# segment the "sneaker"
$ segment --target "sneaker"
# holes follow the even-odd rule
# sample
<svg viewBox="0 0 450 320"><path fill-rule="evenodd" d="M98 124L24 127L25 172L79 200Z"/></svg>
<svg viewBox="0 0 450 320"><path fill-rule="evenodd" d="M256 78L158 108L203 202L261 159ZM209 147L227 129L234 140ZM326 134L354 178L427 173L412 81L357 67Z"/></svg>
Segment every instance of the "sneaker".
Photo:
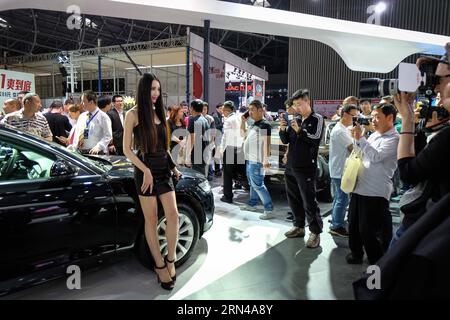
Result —
<svg viewBox="0 0 450 320"><path fill-rule="evenodd" d="M309 238L306 243L306 247L311 248L315 248L319 247L320 243L320 235L318 234L310 233Z"/></svg>
<svg viewBox="0 0 450 320"><path fill-rule="evenodd" d="M363 263L363 259L364 258L353 255L353 253L349 253L345 258L347 263L350 264L361 264Z"/></svg>
<svg viewBox="0 0 450 320"><path fill-rule="evenodd" d="M274 216L272 212L270 211L264 211L264 213L258 217L263 220L268 220L274 218Z"/></svg>
<svg viewBox="0 0 450 320"><path fill-rule="evenodd" d="M303 237L305 236L305 228L295 227L285 233L284 235L288 238L292 238Z"/></svg>
<svg viewBox="0 0 450 320"><path fill-rule="evenodd" d="M290 212L289 211L285 219L285 220L289 222L293 222L294 218L293 214Z"/></svg>
<svg viewBox="0 0 450 320"><path fill-rule="evenodd" d="M231 203L229 204L233 203L233 200L231 199L226 198L228 197L222 196L220 199L220 201L228 203Z"/></svg>
<svg viewBox="0 0 450 320"><path fill-rule="evenodd" d="M249 211L254 211L258 210L258 211L262 209L262 207L258 205L254 205L254 206L247 204L245 204L242 208L242 210Z"/></svg>
<svg viewBox="0 0 450 320"><path fill-rule="evenodd" d="M242 189L242 184L236 183L235 183L233 187L233 189Z"/></svg>
<svg viewBox="0 0 450 320"><path fill-rule="evenodd" d="M341 228L334 229L330 228L329 233L334 236L345 237L349 237L348 231L343 227L339 227Z"/></svg>
<svg viewBox="0 0 450 320"><path fill-rule="evenodd" d="M285 217L285 221L292 222L293 222L294 218L293 216L289 215L290 216Z"/></svg>

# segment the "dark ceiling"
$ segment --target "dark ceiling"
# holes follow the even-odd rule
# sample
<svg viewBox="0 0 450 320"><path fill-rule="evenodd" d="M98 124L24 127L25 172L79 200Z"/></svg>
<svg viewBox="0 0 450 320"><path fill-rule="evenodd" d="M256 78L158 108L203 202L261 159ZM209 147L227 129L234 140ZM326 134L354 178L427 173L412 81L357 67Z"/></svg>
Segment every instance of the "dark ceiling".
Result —
<svg viewBox="0 0 450 320"><path fill-rule="evenodd" d="M0 57L9 56L26 55L82 49L96 47L98 38L102 39L102 46L139 42L168 38L186 34L186 25L169 24L138 20L86 15L82 15L83 22L80 30L70 30L65 26L69 14L64 12L24 9L0 12ZM289 42L288 38L267 35L211 29L211 42L219 45L244 59L248 58L249 62L260 67L265 66L269 74L287 73ZM289 10L289 0L269 0L271 8ZM226 0L232 2L253 5L256 0ZM191 31L199 35L203 35L203 28L197 27L191 27Z"/></svg>

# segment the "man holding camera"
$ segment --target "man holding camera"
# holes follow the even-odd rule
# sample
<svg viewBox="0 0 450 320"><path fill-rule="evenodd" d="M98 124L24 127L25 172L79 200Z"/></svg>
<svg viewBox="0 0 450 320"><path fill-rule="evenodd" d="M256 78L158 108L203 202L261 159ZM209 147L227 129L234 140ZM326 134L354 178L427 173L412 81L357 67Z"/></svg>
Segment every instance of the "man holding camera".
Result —
<svg viewBox="0 0 450 320"><path fill-rule="evenodd" d="M349 199L347 194L341 190L341 181L346 160L353 148L352 138L348 127L352 126L353 120L358 114L358 109L356 105L346 105L342 108L341 119L334 127L331 131L329 149L329 166L331 181L335 191L332 212L332 222L330 228L329 233L335 236L348 237L348 232L344 225L344 219Z"/></svg>
<svg viewBox="0 0 450 320"><path fill-rule="evenodd" d="M346 259L349 264L359 264L363 262L364 248L370 264L375 264L387 250L392 237L392 218L389 209L390 196L393 189L392 178L397 166L396 160L399 137L394 127L397 111L393 105L389 104L376 105L372 113L372 121L375 131L366 141L361 125L357 122L351 131L354 139L354 148L362 152L362 166L359 171L355 188L351 196L349 211L349 245L351 253L347 255Z"/></svg>
<svg viewBox="0 0 450 320"><path fill-rule="evenodd" d="M450 280L448 269L450 262L450 238L449 234L450 222L448 211L450 200L450 171L445 169L450 155L450 130L448 115L444 120L444 128L439 130L430 141L426 147L419 151L415 147L416 130L413 101L415 93L403 92L395 96L395 104L403 118L398 149L398 165L401 177L408 183L416 186L409 191L408 201L400 208L404 214L404 218L400 227L397 231L398 241L378 263L381 270L381 280L384 284L380 290L367 289L368 277L364 277L353 284L356 299L447 299ZM440 93L444 110L450 111L450 43L447 43L447 56L443 57L431 75L437 75L436 82L427 83L426 89L432 88L436 93ZM423 93L423 87L418 94Z"/></svg>
<svg viewBox="0 0 450 320"><path fill-rule="evenodd" d="M317 248L320 244L320 234L322 231L323 224L316 199L315 181L316 175L318 151L324 128L324 122L323 117L312 110L309 90L303 89L294 93L291 99L294 107L301 116L301 119L289 118L289 124L285 117L281 117L279 134L281 139L284 144L289 144L289 151L285 174L285 179L287 196L290 207L294 215L293 228L284 235L289 238L304 237L305 233L305 219L308 219L310 232L310 236L305 245L309 248Z"/></svg>
<svg viewBox="0 0 450 320"><path fill-rule="evenodd" d="M404 182L414 186L420 183L427 183L420 201L416 201L415 207L410 206L402 210L405 214L404 218L401 225L396 234L397 238L407 229L415 223L431 206L445 195L450 192L450 171L438 169L450 159L450 126L446 126L437 132L424 149L417 153L414 147L416 131L415 130L413 102L415 93L401 93L395 97L395 103L402 117L402 124L400 140L398 148L398 162L400 177ZM445 99L450 99L450 67L448 54L438 62L435 74L437 77L437 83L433 90L442 97L443 107L450 112L450 101ZM422 58L417 63L431 63L433 62Z"/></svg>

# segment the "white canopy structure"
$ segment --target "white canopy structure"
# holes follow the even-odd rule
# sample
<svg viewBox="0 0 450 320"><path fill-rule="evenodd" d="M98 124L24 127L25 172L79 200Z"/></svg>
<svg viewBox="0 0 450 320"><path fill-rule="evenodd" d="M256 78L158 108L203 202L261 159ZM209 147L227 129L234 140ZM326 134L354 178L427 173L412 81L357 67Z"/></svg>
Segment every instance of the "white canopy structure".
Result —
<svg viewBox="0 0 450 320"><path fill-rule="evenodd" d="M351 70L384 73L391 71L405 58L415 53L420 53L440 55L444 53L443 45L450 41L449 37L387 27L347 21L267 8L251 6L214 0L172 0L168 1L154 0L49 0L32 1L26 0L2 0L0 10L7 10L27 8L61 11L66 11L69 6L78 5L82 14L89 14L178 24L202 26L205 19L210 21L212 28L267 34L296 38L310 39L321 42L333 48L340 56Z"/></svg>

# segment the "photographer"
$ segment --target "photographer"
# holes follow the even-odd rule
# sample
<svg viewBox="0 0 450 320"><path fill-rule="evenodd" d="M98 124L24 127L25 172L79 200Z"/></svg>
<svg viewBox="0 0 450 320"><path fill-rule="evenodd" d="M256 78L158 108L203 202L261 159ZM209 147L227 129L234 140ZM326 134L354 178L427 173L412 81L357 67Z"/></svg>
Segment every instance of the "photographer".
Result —
<svg viewBox="0 0 450 320"><path fill-rule="evenodd" d="M344 220L349 199L348 200L348 195L341 190L341 182L346 160L353 149L352 139L348 127L352 125L353 117L357 116L358 110L356 105L347 105L343 107L341 114L341 120L335 125L330 134L329 153L329 168L331 181L335 191L335 195L332 210L332 221L330 227L329 233L336 236L348 237L348 233L345 227Z"/></svg>
<svg viewBox="0 0 450 320"><path fill-rule="evenodd" d="M320 142L324 131L324 122L323 118L312 110L311 106L311 102L308 90L299 90L293 94L291 99L295 109L301 115L301 119L293 118L289 124L283 114L280 121L280 130L279 134L282 142L289 145L289 150L285 174L285 179L287 196L290 207L294 215L294 227L284 235L289 238L304 237L305 233L305 217L309 221L310 236L306 244L307 248L317 248L320 243L320 234L322 231L323 224L316 199L315 181L316 177L318 151Z"/></svg>
<svg viewBox="0 0 450 320"><path fill-rule="evenodd" d="M352 252L345 258L349 264L361 264L363 260L364 248L370 264L375 264L383 255L387 249L392 237L392 218L389 209L389 201L393 186L391 180L397 165L396 160L397 148L399 137L394 127L394 123L397 112L394 106L390 104L383 105L376 105L372 113L372 120L375 131L366 141L361 127L357 122L352 131L352 135L355 141L354 148L362 153L362 166L359 170L357 182L352 194L349 209L349 246Z"/></svg>
<svg viewBox="0 0 450 320"><path fill-rule="evenodd" d="M448 231L450 227L450 218L448 214L448 209L450 205L450 195L449 191L450 177L448 170L439 170L441 165L448 161L450 137L449 126L437 134L424 149L415 156L413 135L408 133L414 128L413 111L410 103L414 95L403 93L396 97L396 103L399 111L405 115L402 127L402 133L398 149L399 167L401 173L413 181L431 186L434 194L424 193L415 209L405 215L401 228L410 223L409 229L377 264L380 269L382 287L378 290L369 289L367 285L369 276L364 276L353 284L355 298L364 300L409 299L448 299L448 290L450 283L450 277L448 273L450 262L450 236ZM443 92L443 106L450 111L450 89L449 76L445 77L446 69L441 66L436 73L442 77L435 91ZM425 206L424 202L434 203L432 206Z"/></svg>
<svg viewBox="0 0 450 320"><path fill-rule="evenodd" d="M414 93L401 93L395 97L395 103L399 112L402 116L402 125L398 150L398 163L401 179L405 182L411 185L417 185L423 183L424 188L421 196L408 206L404 206L402 210L405 215L400 227L397 231L396 238L400 237L403 232L410 227L437 201L450 192L450 172L444 169L440 170L443 164L447 163L450 156L450 127L448 126L438 132L430 141L427 146L416 155L414 146L415 138L415 130L413 102ZM435 74L439 78L434 91L444 98L444 107L450 112L450 104L448 100L450 93L450 70L448 60L448 55L438 63Z"/></svg>

